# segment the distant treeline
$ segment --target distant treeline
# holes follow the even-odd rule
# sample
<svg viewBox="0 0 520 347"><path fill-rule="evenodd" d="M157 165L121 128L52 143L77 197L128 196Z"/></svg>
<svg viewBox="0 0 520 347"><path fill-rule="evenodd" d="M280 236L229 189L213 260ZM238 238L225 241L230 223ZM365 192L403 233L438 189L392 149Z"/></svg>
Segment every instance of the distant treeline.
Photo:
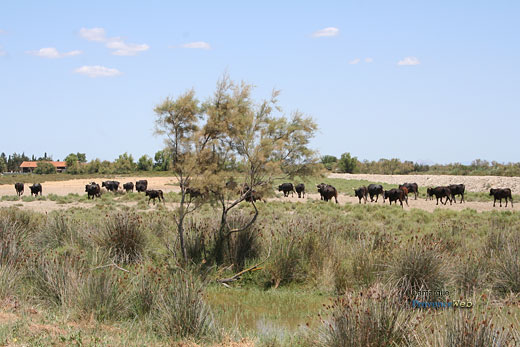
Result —
<svg viewBox="0 0 520 347"><path fill-rule="evenodd" d="M343 173L393 174L420 174L502 176L520 176L520 163L499 163L495 161L490 162L485 160L477 159L468 165L457 163L428 165L411 161L402 161L396 158L390 159L380 159L376 161L360 160L356 157L352 157L350 153L344 153L338 158L331 155L326 155L321 158L321 162L328 171ZM123 153L113 162L105 160L95 159L87 162L86 153L71 153L64 160L67 164L67 174L114 174L129 173L137 171L167 171L171 169L172 158L167 149L156 152L153 158L147 155L143 155L136 162L131 154ZM38 167L33 172L39 174L45 174L56 173L56 169L46 162L54 159L46 153L42 156L19 154L15 153L8 155L0 153L0 172L19 172L21 162L26 161L39 161ZM233 163L229 163L230 170L241 170Z"/></svg>
<svg viewBox="0 0 520 347"><path fill-rule="evenodd" d="M138 171L169 171L171 164L171 157L167 150L162 150L155 153L154 159L147 155L142 155L136 162L131 154L123 153L113 162L105 160L95 159L87 162L86 153L70 153L64 160L67 165L66 173L71 174L92 174L96 173L105 174L113 174L128 173ZM20 172L20 164L24 161L39 161L38 166L33 172L39 174L49 174L56 173L55 167L47 162L55 160L46 153L41 157L33 156L29 157L24 153L20 154L14 153L8 156L4 153L0 153L0 172Z"/></svg>
<svg viewBox="0 0 520 347"><path fill-rule="evenodd" d="M477 159L468 165L457 163L428 165L411 161L402 161L396 158L390 159L380 159L377 161L360 160L356 157L352 157L350 153L343 153L339 159L330 155L326 155L321 158L322 164L329 170L334 172L349 173L388 174L429 174L448 175L509 176L520 176L520 163L499 163L495 161L490 162L485 160Z"/></svg>

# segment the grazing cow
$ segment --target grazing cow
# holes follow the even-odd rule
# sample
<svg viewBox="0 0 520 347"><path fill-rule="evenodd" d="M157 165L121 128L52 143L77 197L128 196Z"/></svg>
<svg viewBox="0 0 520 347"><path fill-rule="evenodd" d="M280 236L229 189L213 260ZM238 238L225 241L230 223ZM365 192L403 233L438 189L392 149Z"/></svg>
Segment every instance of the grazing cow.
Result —
<svg viewBox="0 0 520 347"><path fill-rule="evenodd" d="M246 183L241 184L243 185L239 185L237 193L240 195L242 195L249 191L250 189L249 185Z"/></svg>
<svg viewBox="0 0 520 347"><path fill-rule="evenodd" d="M403 206L403 201L405 201L408 207L408 203L403 190L393 188L395 189L385 190L383 192L383 204L388 197L391 206L392 202L394 201L396 205L398 200L399 201L402 208Z"/></svg>
<svg viewBox="0 0 520 347"><path fill-rule="evenodd" d="M367 200L368 191L367 187L363 186L356 189L354 189L355 195L355 196L359 198L359 204L361 204L361 200L364 199L364 203L366 204Z"/></svg>
<svg viewBox="0 0 520 347"><path fill-rule="evenodd" d="M451 192L451 196L452 200L456 203L455 195L461 195L461 199L460 203L465 202L464 197L465 189L465 185L463 184L455 184L447 186Z"/></svg>
<svg viewBox="0 0 520 347"><path fill-rule="evenodd" d="M265 203L266 201L263 197L261 193L257 191L253 190L248 190L246 193L244 200L248 202L255 202L258 200L262 201Z"/></svg>
<svg viewBox="0 0 520 347"><path fill-rule="evenodd" d="M405 186L402 186L398 189L401 189L403 191L406 202L408 205L408 195L409 191L408 190Z"/></svg>
<svg viewBox="0 0 520 347"><path fill-rule="evenodd" d="M378 198L381 193L382 196L383 192L383 187L382 185L374 184L370 184L368 187L368 192L370 196L371 202L374 202L374 201L373 197L376 196L376 198L375 202L379 201L378 200Z"/></svg>
<svg viewBox="0 0 520 347"><path fill-rule="evenodd" d="M295 189L298 195L298 198L301 198L303 194L303 198L305 198L305 185L302 183L295 186Z"/></svg>
<svg viewBox="0 0 520 347"><path fill-rule="evenodd" d="M405 186L409 193L414 193L415 197L415 200L417 200L418 192L418 187L417 183L404 183L403 185L399 185L399 189L403 189L401 188Z"/></svg>
<svg viewBox="0 0 520 347"><path fill-rule="evenodd" d="M88 198L89 199L93 199L96 197L100 198L100 188L99 184L98 184L94 182L91 183L86 185L85 188L85 192L87 192Z"/></svg>
<svg viewBox="0 0 520 347"><path fill-rule="evenodd" d="M503 189L490 189L490 196L494 196L494 202L493 207L495 207L496 200L498 199L500 203L500 207L502 207L501 202L503 198L505 198L506 204L506 208L508 203L508 198L510 199L511 203L511 207L513 207L513 202L511 189L509 188L505 188Z"/></svg>
<svg viewBox="0 0 520 347"><path fill-rule="evenodd" d="M292 183L284 183L278 186L278 191L283 191L284 197L288 197L290 192L292 197L293 195L294 197L294 187Z"/></svg>
<svg viewBox="0 0 520 347"><path fill-rule="evenodd" d="M203 197L203 194L200 189L196 188L187 187L185 191L190 197L190 199Z"/></svg>
<svg viewBox="0 0 520 347"><path fill-rule="evenodd" d="M104 187L109 191L113 192L117 192L118 188L120 183L117 181L104 181L106 182L102 182L102 187Z"/></svg>
<svg viewBox="0 0 520 347"><path fill-rule="evenodd" d="M149 197L148 203L148 205L151 199L153 199L154 206L156 202L156 200L154 199L158 198L160 203L162 198L163 203L165 202L162 190L146 190L144 195Z"/></svg>
<svg viewBox="0 0 520 347"><path fill-rule="evenodd" d="M36 183L29 187L31 191L31 197L32 195L37 196L39 193L41 197L42 195L42 187L40 183Z"/></svg>
<svg viewBox="0 0 520 347"><path fill-rule="evenodd" d="M450 205L452 204L451 193L451 189L445 186L440 186L438 187L432 188L428 188L427 191L427 195L431 197L435 195L437 201L436 205L438 205L439 199L442 204L446 205L449 199L450 203ZM445 197L446 199L443 203L442 198Z"/></svg>
<svg viewBox="0 0 520 347"><path fill-rule="evenodd" d="M22 183L15 183L15 189L18 196L19 196L23 195L24 191L24 184Z"/></svg>
<svg viewBox="0 0 520 347"><path fill-rule="evenodd" d="M128 182L124 184L123 183L123 187L127 193L131 191L133 192L134 188L134 183L132 182Z"/></svg>
<svg viewBox="0 0 520 347"><path fill-rule="evenodd" d="M136 182L135 187L137 192L145 192L147 189L148 184L147 180L140 180Z"/></svg>
<svg viewBox="0 0 520 347"><path fill-rule="evenodd" d="M333 196L335 199L336 203L338 203L337 197L338 193L335 187L332 186L324 183L322 183L318 185L317 186L319 194L320 192L321 200L327 201L332 200Z"/></svg>

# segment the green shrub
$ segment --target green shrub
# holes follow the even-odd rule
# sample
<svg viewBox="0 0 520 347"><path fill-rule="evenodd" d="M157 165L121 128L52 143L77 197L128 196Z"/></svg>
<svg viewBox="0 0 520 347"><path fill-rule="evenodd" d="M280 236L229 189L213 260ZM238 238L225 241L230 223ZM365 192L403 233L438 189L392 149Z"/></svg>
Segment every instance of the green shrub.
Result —
<svg viewBox="0 0 520 347"><path fill-rule="evenodd" d="M414 293L424 290L441 291L445 290L448 279L448 265L444 260L439 244L428 237L417 240L413 240L404 244L397 256L390 264L387 271L389 284L398 291L400 295L411 299L415 297Z"/></svg>
<svg viewBox="0 0 520 347"><path fill-rule="evenodd" d="M509 243L504 247L506 248L497 254L493 266L492 274L491 276L494 290L500 294L516 293L515 294L520 293L520 255L519 253L520 249L517 245Z"/></svg>
<svg viewBox="0 0 520 347"><path fill-rule="evenodd" d="M473 347L485 347L514 346L518 345L519 339L518 332L510 329L509 326L500 324L500 322L495 322L493 315L469 310L451 310L445 312L448 316L442 327L438 328L434 328L434 333L429 332L422 334L425 336L433 336L437 337L434 345L450 347L470 346Z"/></svg>
<svg viewBox="0 0 520 347"><path fill-rule="evenodd" d="M190 338L198 340L213 338L218 332L210 309L203 298L203 291L204 285L198 279L187 273L175 273L170 276L166 285L162 286L157 299L157 304L155 310L155 328L164 335L178 339L185 339Z"/></svg>
<svg viewBox="0 0 520 347"><path fill-rule="evenodd" d="M376 289L356 294L351 293L336 299L327 308L331 315L323 318L318 343L323 346L401 346L411 344L413 330L417 323L413 319L411 311L395 299L395 293L386 293L380 289Z"/></svg>
<svg viewBox="0 0 520 347"><path fill-rule="evenodd" d="M135 214L127 212L123 212L107 215L105 228L101 229L96 239L100 247L106 249L109 255L115 262L122 263L135 263L141 261L145 247L146 239L141 224L141 219Z"/></svg>

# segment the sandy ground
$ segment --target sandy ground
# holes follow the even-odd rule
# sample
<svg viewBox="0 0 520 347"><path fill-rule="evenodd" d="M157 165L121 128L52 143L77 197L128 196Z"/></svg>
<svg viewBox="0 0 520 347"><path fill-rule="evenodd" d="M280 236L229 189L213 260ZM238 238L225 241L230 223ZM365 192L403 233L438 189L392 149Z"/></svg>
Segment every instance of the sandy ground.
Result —
<svg viewBox="0 0 520 347"><path fill-rule="evenodd" d="M405 182L416 182L419 186L432 185L446 185L450 183L464 183L467 190L476 192L487 191L489 186L498 187L511 187L514 192L520 191L520 178L514 177L457 176L395 175L331 174L329 178L337 178L363 180L393 184L397 184ZM502 208L493 206L491 202L470 202L459 204L436 205L436 201L426 201L422 197L415 201L413 197L408 200L409 206L404 206L405 210L416 208L431 212L437 208L455 210L472 209L477 211L506 210L504 202ZM81 203L77 202L65 204L59 204L53 201L34 201L30 202L16 201L0 201L0 207L16 206L25 209L41 212L45 212L75 208L90 208L96 205L91 203ZM92 180L85 179L76 179L59 182L46 182L42 184L44 195L50 194L65 195L70 193L85 194L84 186ZM174 177L153 177L147 178L149 188L154 189L160 189L166 192L179 191L179 186L172 185L177 181ZM306 195L306 199L298 199L296 194L292 197L285 198L280 196L269 200L295 202L305 202L309 199L319 200L321 196L312 189L312 193ZM16 194L13 185L0 185L0 196ZM340 204L351 203L359 203L357 198L340 194L338 199ZM121 183L143 179L142 177L115 177ZM174 209L178 204L166 202L165 207L169 210ZM508 205L507 210L520 211L520 204L512 208ZM136 202L132 201L119 204L129 206L136 206ZM30 191L26 184L25 195L30 195ZM150 203L150 209L146 211L154 210L154 206ZM97 178L98 183L105 180ZM381 197L378 204L383 205ZM385 205L389 206L387 201ZM369 202L366 204L375 204Z"/></svg>
<svg viewBox="0 0 520 347"><path fill-rule="evenodd" d="M331 178L338 178L350 180L367 180L373 182L379 182L391 184L416 183L421 187L430 186L445 186L451 184L465 184L466 191L475 192L489 192L489 188L510 188L514 194L520 194L520 177L485 176L466 176L444 175L389 175L367 174L347 174L333 173L328 176Z"/></svg>
<svg viewBox="0 0 520 347"><path fill-rule="evenodd" d="M120 181L120 190L125 182L135 182L142 179L147 179L148 183L148 189L160 189L166 193L172 191L178 191L180 187L172 185L178 181L173 177L152 177L148 178L138 177L116 177L114 178L78 179L63 181L50 181L42 183L43 195L51 194L62 195L67 195L70 193L85 194L85 185L94 181L101 185L101 181L111 180ZM4 185L0 185L0 196L9 195L16 195L14 185ZM32 184L25 184L24 196L30 196L30 191L29 186Z"/></svg>

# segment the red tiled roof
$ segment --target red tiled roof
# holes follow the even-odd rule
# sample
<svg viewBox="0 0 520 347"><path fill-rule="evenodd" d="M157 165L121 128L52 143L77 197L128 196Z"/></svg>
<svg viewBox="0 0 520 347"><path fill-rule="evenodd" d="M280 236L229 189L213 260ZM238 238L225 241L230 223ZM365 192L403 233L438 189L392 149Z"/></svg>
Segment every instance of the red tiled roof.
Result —
<svg viewBox="0 0 520 347"><path fill-rule="evenodd" d="M36 168L38 163L38 161L25 161L21 163L20 168ZM65 167L67 166L65 161L51 161L48 163L50 163L57 168L61 167Z"/></svg>

